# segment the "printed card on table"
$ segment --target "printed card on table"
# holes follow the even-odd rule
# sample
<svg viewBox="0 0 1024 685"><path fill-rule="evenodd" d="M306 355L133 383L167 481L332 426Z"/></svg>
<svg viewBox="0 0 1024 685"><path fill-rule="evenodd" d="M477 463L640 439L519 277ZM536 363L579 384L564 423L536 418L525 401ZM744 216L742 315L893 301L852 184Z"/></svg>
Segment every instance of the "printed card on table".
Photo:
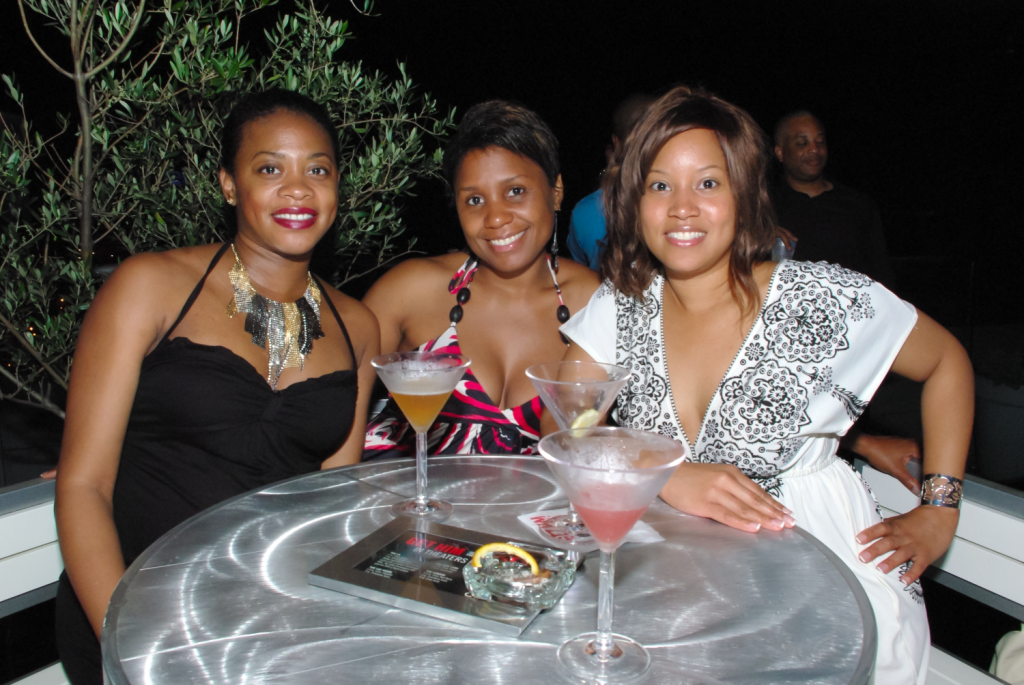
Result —
<svg viewBox="0 0 1024 685"><path fill-rule="evenodd" d="M565 549L586 553L598 549L598 543L592 536L576 536L577 541L573 543L573 538L563 530L552 524L554 520L568 513L568 509L547 510L519 516L520 521L540 536L545 541ZM638 521L623 540L623 544L628 543L649 543L665 541L663 537L652 527L642 521Z"/></svg>

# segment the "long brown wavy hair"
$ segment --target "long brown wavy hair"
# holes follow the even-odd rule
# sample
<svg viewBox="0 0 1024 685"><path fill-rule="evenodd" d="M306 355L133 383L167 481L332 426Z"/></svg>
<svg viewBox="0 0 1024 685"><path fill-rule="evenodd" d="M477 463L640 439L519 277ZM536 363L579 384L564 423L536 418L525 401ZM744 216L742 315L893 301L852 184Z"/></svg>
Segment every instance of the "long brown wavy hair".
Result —
<svg viewBox="0 0 1024 685"><path fill-rule="evenodd" d="M649 171L662 147L674 136L694 128L709 129L716 134L724 154L736 208L736 225L729 263L730 287L734 298L746 315L760 298L752 273L754 263L765 259L770 254L776 235L776 219L769 197L766 175L768 156L767 136L747 112L701 89L677 86L654 103L626 139L621 159L606 173L602 184L604 208L607 225L607 246L602 257L600 273L624 294L639 298L663 267L648 249L643 239L639 208Z"/></svg>

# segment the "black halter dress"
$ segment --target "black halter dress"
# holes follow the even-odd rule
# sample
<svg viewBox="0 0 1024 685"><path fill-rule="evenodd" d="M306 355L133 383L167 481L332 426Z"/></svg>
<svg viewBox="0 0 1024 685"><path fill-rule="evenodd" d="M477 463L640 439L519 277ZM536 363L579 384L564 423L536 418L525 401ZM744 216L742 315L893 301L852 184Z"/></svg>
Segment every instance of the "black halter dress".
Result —
<svg viewBox="0 0 1024 685"><path fill-rule="evenodd" d="M341 447L351 430L357 397L357 372L352 368L301 381L275 392L251 364L225 347L197 344L183 337L169 337L198 298L207 278L229 246L220 249L168 332L143 362L125 437L113 497L113 516L127 567L153 542L187 518L226 499L279 480L318 470L322 462ZM67 674L74 685L102 683L99 644L65 574L61 575L57 601L57 646ZM324 297L345 338L354 364L356 359L349 335L330 297Z"/></svg>

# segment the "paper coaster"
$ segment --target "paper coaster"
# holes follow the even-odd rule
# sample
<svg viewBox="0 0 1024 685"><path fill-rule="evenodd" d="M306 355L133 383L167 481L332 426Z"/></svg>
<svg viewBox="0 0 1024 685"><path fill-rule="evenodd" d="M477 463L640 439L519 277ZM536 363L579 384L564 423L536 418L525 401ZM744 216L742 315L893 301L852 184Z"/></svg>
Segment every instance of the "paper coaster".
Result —
<svg viewBox="0 0 1024 685"><path fill-rule="evenodd" d="M583 537L577 536L576 541L572 543L572 538L559 529L550 525L551 520L568 513L568 508L562 509L547 510L519 516L519 520L536 533L547 543L562 548L587 553L598 548L597 542L590 534ZM638 521L626 536L623 543L649 543L665 541L663 537L652 527L642 521Z"/></svg>

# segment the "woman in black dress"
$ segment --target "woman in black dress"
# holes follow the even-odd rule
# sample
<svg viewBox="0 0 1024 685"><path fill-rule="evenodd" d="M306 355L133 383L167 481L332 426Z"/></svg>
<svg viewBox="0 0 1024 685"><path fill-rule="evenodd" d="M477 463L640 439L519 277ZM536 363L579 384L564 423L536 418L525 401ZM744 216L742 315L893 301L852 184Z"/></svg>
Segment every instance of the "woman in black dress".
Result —
<svg viewBox="0 0 1024 685"><path fill-rule="evenodd" d="M110 596L128 565L160 536L195 513L235 495L284 478L360 460L373 370L369 362L379 352L379 330L374 315L364 306L309 274L311 252L336 218L338 175L334 129L325 110L300 94L277 90L250 95L239 102L224 126L220 181L226 202L236 208L237 233L232 243L136 255L122 263L98 294L84 322L74 358L57 486L56 518L66 568L58 592L58 648L67 674L74 684L102 682L98 637Z"/></svg>

